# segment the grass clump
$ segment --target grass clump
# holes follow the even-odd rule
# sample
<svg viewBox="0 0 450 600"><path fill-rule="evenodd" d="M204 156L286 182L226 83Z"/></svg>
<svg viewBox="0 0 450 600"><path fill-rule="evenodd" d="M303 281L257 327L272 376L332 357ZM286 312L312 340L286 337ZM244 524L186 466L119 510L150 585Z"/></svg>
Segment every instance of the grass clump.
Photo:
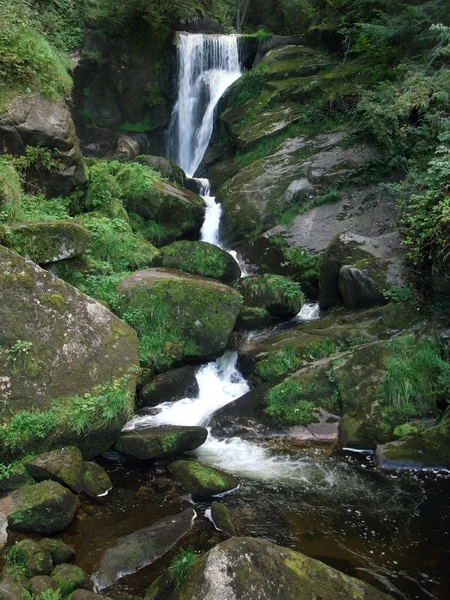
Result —
<svg viewBox="0 0 450 600"><path fill-rule="evenodd" d="M313 402L305 399L305 390L294 378L287 378L280 384L268 391L265 398L266 404L264 412L268 417L277 422L284 424L305 426L318 420L313 416L313 412L316 408Z"/></svg>
<svg viewBox="0 0 450 600"><path fill-rule="evenodd" d="M258 362L255 366L254 372L257 377L263 381L269 381L281 376L301 366L302 360L298 354L296 348L292 346L287 346L287 347L279 351L274 355L268 358Z"/></svg>
<svg viewBox="0 0 450 600"><path fill-rule="evenodd" d="M185 272L215 279L223 279L230 265L230 261L222 250L210 244L203 242L196 242L178 241L160 250L161 263L165 267L178 269Z"/></svg>
<svg viewBox="0 0 450 600"><path fill-rule="evenodd" d="M191 545L186 549L181 549L179 553L173 558L168 568L168 573L171 580L176 590L181 586L185 579L189 568L194 564L198 557L199 551L195 550Z"/></svg>
<svg viewBox="0 0 450 600"><path fill-rule="evenodd" d="M22 196L22 188L19 174L9 160L4 157L0 157L0 222L6 222L16 220L20 212Z"/></svg>
<svg viewBox="0 0 450 600"><path fill-rule="evenodd" d="M295 314L299 312L304 302L304 297L299 284L283 276L268 274L258 276L251 276L240 279L235 285L235 288L243 295L245 304L249 306L262 307L266 307L270 313L272 308L278 305L287 307L288 311Z"/></svg>
<svg viewBox="0 0 450 600"><path fill-rule="evenodd" d="M72 81L69 74L70 62L69 58L53 47L40 31L36 16L29 3L24 0L0 0L0 21L2 25L0 33L0 111L6 110L9 102L15 95L35 91L52 100L71 95Z"/></svg>

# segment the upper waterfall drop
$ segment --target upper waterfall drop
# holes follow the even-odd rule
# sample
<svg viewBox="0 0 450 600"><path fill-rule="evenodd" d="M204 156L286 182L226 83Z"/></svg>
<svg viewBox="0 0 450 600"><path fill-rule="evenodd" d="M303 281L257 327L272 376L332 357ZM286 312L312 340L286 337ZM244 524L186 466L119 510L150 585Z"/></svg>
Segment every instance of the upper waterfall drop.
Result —
<svg viewBox="0 0 450 600"><path fill-rule="evenodd" d="M229 86L240 77L242 73L239 60L238 35L211 35L178 33L177 38L177 47L179 71L178 80L178 97L173 111L170 129L170 137L172 145L172 154L177 163L190 177L194 176L207 148L213 130L214 110L219 100Z"/></svg>

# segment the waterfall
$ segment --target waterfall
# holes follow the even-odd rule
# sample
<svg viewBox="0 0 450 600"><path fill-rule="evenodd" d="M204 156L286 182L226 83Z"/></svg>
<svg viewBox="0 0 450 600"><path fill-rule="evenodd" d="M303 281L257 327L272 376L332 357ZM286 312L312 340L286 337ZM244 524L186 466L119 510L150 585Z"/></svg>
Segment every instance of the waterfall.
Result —
<svg viewBox="0 0 450 600"><path fill-rule="evenodd" d="M212 35L179 33L177 37L178 71L178 98L174 108L169 134L173 148L173 157L177 163L190 177L194 176L207 148L212 133L215 107L226 89L241 76L237 35Z"/></svg>

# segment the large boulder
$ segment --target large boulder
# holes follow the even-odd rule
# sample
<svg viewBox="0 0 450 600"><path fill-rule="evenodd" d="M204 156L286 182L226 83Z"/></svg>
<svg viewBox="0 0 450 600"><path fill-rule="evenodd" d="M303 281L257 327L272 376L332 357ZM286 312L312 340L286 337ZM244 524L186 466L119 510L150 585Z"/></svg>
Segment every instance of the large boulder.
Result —
<svg viewBox="0 0 450 600"><path fill-rule="evenodd" d="M258 275L245 277L236 282L234 286L243 297L245 305L249 307L260 308L265 308L271 315L281 317L292 317L299 313L304 303L304 297L299 284L292 281L285 277L277 275Z"/></svg>
<svg viewBox="0 0 450 600"><path fill-rule="evenodd" d="M9 105L8 112L0 117L0 147L2 151L17 156L24 155L28 146L37 147L49 150L54 153L55 168L47 169L31 165L26 177L45 187L47 193L52 196L67 196L86 181L83 161L70 110L65 100L53 102L36 94L16 96Z"/></svg>
<svg viewBox="0 0 450 600"><path fill-rule="evenodd" d="M139 459L146 460L171 456L195 449L202 445L206 441L208 434L207 429L203 427L191 426L178 426L166 425L164 426L124 431L115 445L116 451Z"/></svg>
<svg viewBox="0 0 450 600"><path fill-rule="evenodd" d="M153 406L166 402L170 402L187 397L196 397L198 393L199 389L196 377L196 371L194 366L189 365L184 366L158 375L147 381L138 394L138 404L140 407Z"/></svg>
<svg viewBox="0 0 450 600"><path fill-rule="evenodd" d="M401 241L398 233L392 233L374 238L370 238L348 233L336 236L329 245L323 256L320 271L319 294L320 308L327 309L342 301L347 308L366 308L385 303L384 292L391 288L401 287L405 285L405 256L401 249Z"/></svg>
<svg viewBox="0 0 450 600"><path fill-rule="evenodd" d="M0 241L7 247L36 263L43 264L55 262L76 257L87 249L90 239L90 234L84 227L69 221L56 221L54 222L26 222L11 226L6 229Z"/></svg>
<svg viewBox="0 0 450 600"><path fill-rule="evenodd" d="M201 598L212 600L232 599L237 600L264 600L268 599L287 600L310 600L317 597L323 600L334 600L338 598L349 600L389 600L390 596L364 582L348 576L316 560L288 548L284 548L262 539L235 537L216 546L205 555L200 558L190 567L182 584L176 587L167 571L152 585L145 596L145 600L194 600Z"/></svg>
<svg viewBox="0 0 450 600"><path fill-rule="evenodd" d="M79 449L75 447L66 447L41 455L34 459L26 463L26 467L31 476L37 481L48 480L54 480L69 488L75 493L80 493L82 489L83 458Z"/></svg>
<svg viewBox="0 0 450 600"><path fill-rule="evenodd" d="M181 355L191 359L204 359L216 357L225 350L240 310L241 297L235 290L223 284L204 278L186 274L178 271L159 269L150 269L136 272L121 281L117 289L122 298L122 303L125 308L141 310L151 324L155 309L164 310L164 321L158 324L162 332L172 333L172 343L178 343Z"/></svg>
<svg viewBox="0 0 450 600"><path fill-rule="evenodd" d="M181 271L218 280L228 284L240 278L241 274L241 270L238 264L231 254L220 248L206 242L199 242L179 241L160 249L160 263L163 267L177 269Z"/></svg>
<svg viewBox="0 0 450 600"><path fill-rule="evenodd" d="M185 489L197 498L209 497L224 493L236 488L239 486L239 480L235 477L221 470L206 466L196 461L186 460L180 460L173 463L169 466L170 471L178 478Z"/></svg>
<svg viewBox="0 0 450 600"><path fill-rule="evenodd" d="M0 246L0 320L2 324L0 335L0 422L3 426L0 435L2 441L0 455L10 456L30 452L39 453L65 444L79 446L86 456L95 456L111 446L134 406L135 371L138 367L138 344L135 332L103 306L29 261ZM116 414L111 414L108 397L113 385L124 401ZM14 416L17 412L34 421L28 428L15 429ZM85 423L78 427L79 419Z"/></svg>
<svg viewBox="0 0 450 600"><path fill-rule="evenodd" d="M8 525L11 530L22 532L53 533L67 528L71 522L79 505L79 499L66 488L54 481L46 481L37 484L24 487L11 493L11 507L8 516Z"/></svg>

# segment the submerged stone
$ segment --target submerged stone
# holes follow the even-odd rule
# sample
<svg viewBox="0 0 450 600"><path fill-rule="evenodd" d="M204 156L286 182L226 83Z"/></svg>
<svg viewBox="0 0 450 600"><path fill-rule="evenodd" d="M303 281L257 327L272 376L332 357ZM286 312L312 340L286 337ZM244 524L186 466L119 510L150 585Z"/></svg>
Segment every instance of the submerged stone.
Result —
<svg viewBox="0 0 450 600"><path fill-rule="evenodd" d="M66 488L56 482L46 481L33 485L24 487L11 493L12 508L8 516L8 524L10 529L21 532L31 531L41 533L51 533L63 530L68 527L74 516L79 504L78 498Z"/></svg>
<svg viewBox="0 0 450 600"><path fill-rule="evenodd" d="M39 456L26 464L26 467L31 476L37 481L50 480L56 481L68 487L75 493L80 493L82 489L82 482L83 460L82 455L79 449L75 447L65 447Z"/></svg>
<svg viewBox="0 0 450 600"><path fill-rule="evenodd" d="M84 462L83 465L82 481L83 491L89 496L94 498L97 497L105 496L112 487L112 483L107 473L101 466L94 462Z"/></svg>
<svg viewBox="0 0 450 600"><path fill-rule="evenodd" d="M205 555L198 558L188 571L181 585L175 586L167 571L151 586L146 595L146 600L196 600L201 598L211 600L309 600L313 599L334 600L341 598L347 600L389 600L390 596L373 587L367 583L348 576L316 560L287 548L279 546L262 539L235 537L216 546Z"/></svg>
<svg viewBox="0 0 450 600"><path fill-rule="evenodd" d="M143 460L147 460L164 457L171 456L196 449L206 441L208 434L207 428L195 426L185 426L165 425L163 426L129 430L123 432L115 447L116 451Z"/></svg>
<svg viewBox="0 0 450 600"><path fill-rule="evenodd" d="M225 504L215 501L211 504L211 517L216 528L225 533L232 538L236 533L232 515L230 510Z"/></svg>
<svg viewBox="0 0 450 600"><path fill-rule="evenodd" d="M235 477L221 470L206 466L196 461L184 460L180 460L169 465L169 469L179 480L185 489L195 497L209 497L225 493L239 486L239 480Z"/></svg>
<svg viewBox="0 0 450 600"><path fill-rule="evenodd" d="M110 586L120 578L133 573L154 562L168 552L192 527L196 514L192 508L188 508L178 515L171 515L160 520L151 526L140 529L133 533L118 539L116 545L105 552L102 558L100 568L93 578L96 592Z"/></svg>

